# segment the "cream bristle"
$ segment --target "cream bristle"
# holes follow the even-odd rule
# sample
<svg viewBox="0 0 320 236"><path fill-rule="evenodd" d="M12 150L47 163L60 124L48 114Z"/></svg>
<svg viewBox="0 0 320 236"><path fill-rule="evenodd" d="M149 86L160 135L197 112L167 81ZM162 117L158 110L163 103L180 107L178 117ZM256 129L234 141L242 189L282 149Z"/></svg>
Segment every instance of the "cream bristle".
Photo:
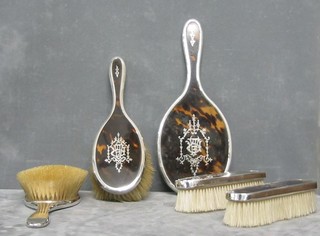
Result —
<svg viewBox="0 0 320 236"><path fill-rule="evenodd" d="M242 182L230 184L223 185L214 187L203 188L190 190L178 190L175 209L176 211L189 213L196 212L205 212L225 209L227 202L226 197L226 192L233 189L259 185L263 184L263 180L253 180L255 181Z"/></svg>
<svg viewBox="0 0 320 236"><path fill-rule="evenodd" d="M239 202L233 201L228 201L226 211L224 217L224 223L230 226L237 227L252 227L265 225L270 224L277 221L285 220L310 214L316 211L317 203L316 193L313 189L312 191L302 192L289 195L279 196L274 198L266 199L258 201Z"/></svg>
<svg viewBox="0 0 320 236"><path fill-rule="evenodd" d="M88 173L87 171L79 168L70 166L62 165L47 165L33 168L22 171L17 174L17 178L21 186L25 192L27 201L40 201L51 200L55 201L66 200L73 200L78 197L78 193Z"/></svg>
<svg viewBox="0 0 320 236"><path fill-rule="evenodd" d="M154 172L154 170L152 162L152 158L150 153L147 148L145 151L145 164L140 183L139 183L137 187L130 192L125 194L116 194L110 193L101 188L101 187L98 181L95 177L93 173L91 175L91 179L93 186L93 190L95 198L99 200L110 201L120 201L118 202L127 201L137 201L141 200L147 196L152 184Z"/></svg>

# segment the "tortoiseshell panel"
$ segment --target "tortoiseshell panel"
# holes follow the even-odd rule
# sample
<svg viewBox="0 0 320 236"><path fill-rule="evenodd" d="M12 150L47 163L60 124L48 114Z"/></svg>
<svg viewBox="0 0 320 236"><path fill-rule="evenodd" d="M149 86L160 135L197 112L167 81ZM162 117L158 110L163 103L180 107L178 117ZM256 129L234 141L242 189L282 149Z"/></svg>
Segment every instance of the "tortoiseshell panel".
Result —
<svg viewBox="0 0 320 236"><path fill-rule="evenodd" d="M109 186L114 188L118 188L130 184L132 180L136 178L137 174L141 165L141 145L137 134L134 128L123 115L119 114L114 114L108 121L101 132L96 145L96 162L98 171L100 176L105 183ZM112 161L109 163L106 161L108 153L108 148L114 140L118 137L119 132L119 136L123 138L127 145L129 145L131 162L123 161L122 163L122 167L119 172L116 167L116 162Z"/></svg>
<svg viewBox="0 0 320 236"><path fill-rule="evenodd" d="M164 169L169 180L174 184L177 179L195 175L217 173L224 172L228 162L229 142L228 144L229 135L226 129L225 122L215 107L197 88L191 88L185 95L174 107L168 115L162 129L161 144L161 156ZM187 139L191 137L199 137L201 139L201 146L199 151L196 156L206 156L207 152L209 157L213 161L205 163L202 159L195 173L191 170L191 165L187 160L182 164L178 161L182 151L183 154L190 154L190 141ZM189 121L192 124L193 115L199 121L200 129L205 129L205 137L209 138L207 146L201 133L192 135L191 132L183 141L181 150L180 139L184 133L184 129L189 129Z"/></svg>

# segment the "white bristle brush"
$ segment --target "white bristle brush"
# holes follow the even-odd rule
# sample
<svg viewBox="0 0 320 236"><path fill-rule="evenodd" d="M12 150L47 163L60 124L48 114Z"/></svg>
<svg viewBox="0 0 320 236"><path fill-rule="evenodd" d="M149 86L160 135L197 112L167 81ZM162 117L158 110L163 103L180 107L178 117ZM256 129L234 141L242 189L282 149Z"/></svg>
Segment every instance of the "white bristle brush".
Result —
<svg viewBox="0 0 320 236"><path fill-rule="evenodd" d="M225 209L227 201L225 197L227 191L237 188L259 185L263 184L263 180L266 176L266 172L252 171L246 172L229 172L218 174L208 174L184 178L176 180L175 184L178 191L177 196L175 210L179 212L184 212L188 213L195 212L204 212Z"/></svg>
<svg viewBox="0 0 320 236"><path fill-rule="evenodd" d="M316 211L317 205L316 193L317 183L313 181L299 180L287 180L289 181L276 182L259 186L236 189L227 193L226 197L228 200L227 206L224 218L224 223L230 226L239 227L250 227L266 225L278 221L307 215Z"/></svg>

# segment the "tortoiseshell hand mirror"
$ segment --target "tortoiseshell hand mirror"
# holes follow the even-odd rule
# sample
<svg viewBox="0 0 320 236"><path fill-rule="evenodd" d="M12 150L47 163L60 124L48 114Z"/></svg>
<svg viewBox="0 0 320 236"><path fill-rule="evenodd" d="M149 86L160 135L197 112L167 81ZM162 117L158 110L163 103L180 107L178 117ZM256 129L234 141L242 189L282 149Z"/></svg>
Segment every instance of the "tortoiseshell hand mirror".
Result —
<svg viewBox="0 0 320 236"><path fill-rule="evenodd" d="M126 75L126 70L124 61L119 57L117 57L112 60L110 67L110 80L113 96L113 107L110 116L102 126L95 140L92 161L94 175L100 184L102 188L108 192L116 194L124 194L133 190L140 182L145 162L145 148L143 139L137 127L129 117L125 111L123 103L123 94Z"/></svg>
<svg viewBox="0 0 320 236"><path fill-rule="evenodd" d="M165 181L172 190L177 191L175 184L175 180L186 177L204 174L220 173L228 171L231 159L231 137L228 125L226 120L219 108L210 100L203 90L200 81L200 63L202 47L202 30L198 21L192 19L186 22L183 31L182 38L187 70L187 79L185 88L182 94L172 105L168 110L163 118L159 128L157 145L158 151L158 159L161 171Z"/></svg>

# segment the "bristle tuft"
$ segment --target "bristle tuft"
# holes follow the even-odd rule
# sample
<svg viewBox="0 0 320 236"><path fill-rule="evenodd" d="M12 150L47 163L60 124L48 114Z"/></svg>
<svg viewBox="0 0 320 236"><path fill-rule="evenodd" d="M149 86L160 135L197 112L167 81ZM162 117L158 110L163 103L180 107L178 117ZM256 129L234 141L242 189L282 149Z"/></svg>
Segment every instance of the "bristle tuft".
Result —
<svg viewBox="0 0 320 236"><path fill-rule="evenodd" d="M70 166L62 165L47 165L33 168L22 171L17 174L17 178L21 186L25 192L27 201L39 201L50 200L54 201L67 200L72 200L76 198L81 187L88 173L87 171L79 168Z"/></svg>
<svg viewBox="0 0 320 236"><path fill-rule="evenodd" d="M224 185L213 187L203 188L191 190L178 190L175 209L176 211L189 213L196 212L205 212L225 209L226 207L227 201L225 196L227 191L229 191L233 189L259 185L263 184L263 180L256 180L254 181L242 182L231 184Z"/></svg>
<svg viewBox="0 0 320 236"><path fill-rule="evenodd" d="M279 196L274 198L266 199L258 201L239 202L233 201L228 201L226 210L224 218L224 223L230 226L237 227L252 227L265 225L270 224L277 221L284 220L307 215L312 213L316 211L317 206L317 202L315 190L312 191L302 192L289 195Z"/></svg>
<svg viewBox="0 0 320 236"><path fill-rule="evenodd" d="M148 194L152 184L154 172L154 170L152 162L152 158L150 152L146 149L145 156L145 164L140 183L139 183L137 187L130 192L125 194L116 194L110 193L101 188L100 184L99 183L92 172L91 176L91 180L93 185L93 190L95 198L99 200L110 201L120 201L118 202L127 201L138 201L144 199Z"/></svg>

